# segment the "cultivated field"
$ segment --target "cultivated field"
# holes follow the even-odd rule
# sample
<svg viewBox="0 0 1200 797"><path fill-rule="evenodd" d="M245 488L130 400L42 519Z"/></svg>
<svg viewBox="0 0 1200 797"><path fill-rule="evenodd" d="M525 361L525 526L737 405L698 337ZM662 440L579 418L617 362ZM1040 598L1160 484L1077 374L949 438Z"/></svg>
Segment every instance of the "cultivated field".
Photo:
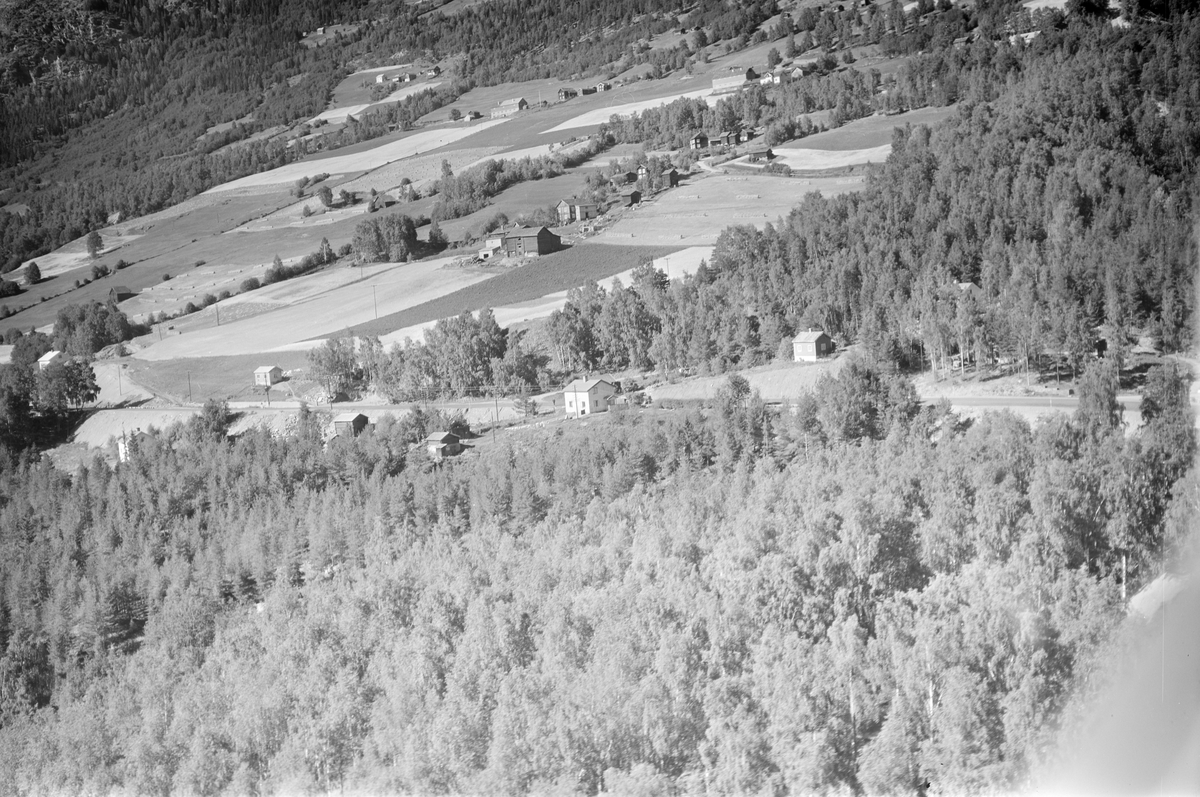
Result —
<svg viewBox="0 0 1200 797"><path fill-rule="evenodd" d="M358 270L346 266L334 267L325 279L336 281L340 272L343 284L309 288L301 282L296 285L301 292L295 300L277 309L216 326L217 306L209 307L189 320L191 331L155 342L136 354L139 359L156 360L279 351L312 348L314 340L373 320L377 314L381 318L453 293L459 289L490 278L493 274L484 270L443 268L452 258L442 258L409 264L392 264L355 280ZM256 292L242 297L242 301L257 302ZM277 301L283 301L280 293L269 295Z"/></svg>
<svg viewBox="0 0 1200 797"><path fill-rule="evenodd" d="M321 119L330 123L345 122L348 116L354 115L356 116L369 109L382 107L399 102L407 97L442 85L442 81L432 81L430 82L415 82L398 89L379 102L359 104L332 108L326 110L309 120L309 125Z"/></svg>
<svg viewBox="0 0 1200 797"><path fill-rule="evenodd" d="M581 193L585 187L585 176L577 170L551 178L521 182L491 200L490 204L478 211L462 218L443 222L441 228L449 240L460 241L465 239L471 231L501 211L514 221L520 216L556 204L562 199Z"/></svg>
<svg viewBox="0 0 1200 797"><path fill-rule="evenodd" d="M546 317L565 305L569 289L559 291L528 301L494 307L493 312L498 324L505 327ZM666 273L669 278L679 278L695 272L701 262L711 259L713 247L699 246L652 258L654 267ZM614 280L620 280L623 285L630 286L634 269L630 268L611 277L598 280L603 287L610 288ZM415 337L414 331L406 336Z"/></svg>
<svg viewBox="0 0 1200 797"><path fill-rule="evenodd" d="M547 133L553 133L580 128L597 126L608 121L611 116L630 116L651 108L661 107L681 98L703 98L711 104L715 104L710 83L707 87L660 97L619 104L607 104L580 114L545 131Z"/></svg>
<svg viewBox="0 0 1200 797"><path fill-rule="evenodd" d="M284 371L284 381L271 387L272 401L295 400L314 384L305 379L309 366L306 351L262 354L221 356L150 361L131 358L124 373L126 377L156 394L178 403L188 402L190 382L192 403L200 403L211 397L227 400L264 400L263 388L254 386L253 371L263 365L277 365Z"/></svg>
<svg viewBox="0 0 1200 797"><path fill-rule="evenodd" d="M752 390L756 390L764 400L773 401L791 400L814 389L818 380L825 374L836 375L846 360L844 355L816 363L802 363L790 362L774 363L737 372L747 379ZM697 377L674 383L663 383L647 387L647 393L655 400L683 400L712 399L728 381L728 375L707 377Z"/></svg>
<svg viewBox="0 0 1200 797"><path fill-rule="evenodd" d="M364 172L394 161L439 148L472 135L480 130L502 124L504 120L489 120L470 126L437 129L419 132L367 150L312 160L299 161L271 170L252 175L212 188L207 193L218 193L245 187L250 187L287 184L293 183L300 178L322 172L335 176Z"/></svg>
<svg viewBox="0 0 1200 797"><path fill-rule="evenodd" d="M781 162L796 171L818 171L843 168L869 163L881 163L886 160L891 150L890 143L880 146L867 149L847 150L826 150L791 147L780 147L773 150L775 157L774 162ZM749 164L740 159L738 162L753 168L762 168L766 164Z"/></svg>
<svg viewBox="0 0 1200 797"><path fill-rule="evenodd" d="M495 267L492 278L427 300L386 316L381 312L379 320L355 324L351 329L354 334L379 335L386 340L402 340L404 336L395 332L469 311L490 307L502 307L531 301L590 282L604 280L636 266L644 256L652 258L671 254L679 248L645 246L639 247L609 247L585 243L557 253L534 259L518 267Z"/></svg>
<svg viewBox="0 0 1200 797"><path fill-rule="evenodd" d="M714 175L689 180L634 209L625 210L619 221L593 239L608 244L693 246L714 244L721 231L730 225L749 224L759 227L785 216L809 193L815 191L827 196L859 190L864 176L789 178L749 175Z"/></svg>
<svg viewBox="0 0 1200 797"><path fill-rule="evenodd" d="M837 151L870 149L890 144L893 129L907 125L934 125L953 114L957 106L940 107L920 109L897 115L877 114L850 122L840 127L783 144L775 149L803 149ZM811 119L818 114L810 114Z"/></svg>

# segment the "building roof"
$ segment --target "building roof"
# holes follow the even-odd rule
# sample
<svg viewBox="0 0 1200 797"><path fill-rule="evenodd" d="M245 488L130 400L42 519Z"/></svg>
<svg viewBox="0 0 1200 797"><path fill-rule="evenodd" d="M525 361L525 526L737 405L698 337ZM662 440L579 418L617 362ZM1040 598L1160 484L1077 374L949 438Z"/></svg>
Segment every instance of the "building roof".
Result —
<svg viewBox="0 0 1200 797"><path fill-rule="evenodd" d="M452 444L460 441L459 437L447 431L435 432L427 437L424 442L427 443Z"/></svg>
<svg viewBox="0 0 1200 797"><path fill-rule="evenodd" d="M340 423L352 423L361 418L367 421L367 417L361 413L356 413L349 412L345 413L341 413L334 417L333 421L335 424Z"/></svg>
<svg viewBox="0 0 1200 797"><path fill-rule="evenodd" d="M525 101L523 97L517 97L503 100L497 104L501 107L517 105Z"/></svg>
<svg viewBox="0 0 1200 797"><path fill-rule="evenodd" d="M814 330L810 329L810 330L800 332L793 338L793 342L816 342L821 336L828 336L823 330Z"/></svg>
<svg viewBox="0 0 1200 797"><path fill-rule="evenodd" d="M59 357L63 356L63 352L59 350L50 350L40 357L38 361L40 363L48 363Z"/></svg>
<svg viewBox="0 0 1200 797"><path fill-rule="evenodd" d="M508 238L536 238L544 231L553 235L545 226L535 228L523 227L514 230L505 237Z"/></svg>
<svg viewBox="0 0 1200 797"><path fill-rule="evenodd" d="M255 374L262 373L269 373L280 368L276 365L265 365L259 367L255 369Z"/></svg>
<svg viewBox="0 0 1200 797"><path fill-rule="evenodd" d="M600 384L606 384L615 389L615 385L604 379L597 378L589 380L576 379L563 388L563 394L590 392L592 390Z"/></svg>

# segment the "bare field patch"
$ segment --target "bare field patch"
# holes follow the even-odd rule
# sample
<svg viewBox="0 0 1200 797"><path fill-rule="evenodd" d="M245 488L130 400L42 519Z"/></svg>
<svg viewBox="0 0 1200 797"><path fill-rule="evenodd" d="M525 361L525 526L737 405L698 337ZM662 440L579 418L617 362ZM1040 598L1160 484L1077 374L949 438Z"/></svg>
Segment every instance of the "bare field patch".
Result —
<svg viewBox="0 0 1200 797"><path fill-rule="evenodd" d="M814 191L829 196L861 189L864 176L789 178L749 175L717 175L687 181L636 208L626 210L618 221L593 240L615 245L692 246L714 244L724 227L741 224L749 224L760 228L767 223L786 216L809 193Z"/></svg>

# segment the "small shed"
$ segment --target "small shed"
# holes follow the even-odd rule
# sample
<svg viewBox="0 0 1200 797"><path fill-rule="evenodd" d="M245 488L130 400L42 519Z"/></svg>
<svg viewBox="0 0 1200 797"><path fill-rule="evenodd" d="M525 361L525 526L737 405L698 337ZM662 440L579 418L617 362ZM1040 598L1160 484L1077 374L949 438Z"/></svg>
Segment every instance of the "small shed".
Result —
<svg viewBox="0 0 1200 797"><path fill-rule="evenodd" d="M368 423L368 417L360 413L342 413L334 417L333 422L335 435L341 437L347 437L352 438L358 436Z"/></svg>
<svg viewBox="0 0 1200 797"><path fill-rule="evenodd" d="M677 169L673 168L663 174L671 188L678 186L680 179L680 174Z"/></svg>
<svg viewBox="0 0 1200 797"><path fill-rule="evenodd" d="M568 417L580 417L588 414L607 411L610 397L617 393L617 387L607 380L599 379L590 380L575 380L563 388L563 395L566 413Z"/></svg>
<svg viewBox="0 0 1200 797"><path fill-rule="evenodd" d="M460 438L449 432L435 432L425 439L426 448L431 458L440 459L459 454L463 449Z"/></svg>
<svg viewBox="0 0 1200 797"><path fill-rule="evenodd" d="M772 160L774 156L772 150L766 147L762 147L758 148L752 149L748 152L748 162L753 163Z"/></svg>
<svg viewBox="0 0 1200 797"><path fill-rule="evenodd" d="M109 293L109 301L113 303L117 303L133 297L138 294L127 286L121 285L112 288Z"/></svg>
<svg viewBox="0 0 1200 797"><path fill-rule="evenodd" d="M38 359L38 370L43 371L55 365L63 365L67 360L66 356L62 351L56 350L52 350L47 352Z"/></svg>
<svg viewBox="0 0 1200 797"><path fill-rule="evenodd" d="M794 362L815 362L822 357L829 355L833 352L833 343L831 338L821 330L809 329L798 334L792 339Z"/></svg>
<svg viewBox="0 0 1200 797"><path fill-rule="evenodd" d="M275 365L257 367L254 372L254 382L256 386L264 386L268 387L281 381L283 373L281 368Z"/></svg>
<svg viewBox="0 0 1200 797"><path fill-rule="evenodd" d="M635 189L628 189L621 192L620 197L620 205L624 207L631 207L640 203L642 196L641 192Z"/></svg>
<svg viewBox="0 0 1200 797"><path fill-rule="evenodd" d="M704 132L698 132L689 139L689 147L693 150L699 150L707 148L709 143L708 138Z"/></svg>

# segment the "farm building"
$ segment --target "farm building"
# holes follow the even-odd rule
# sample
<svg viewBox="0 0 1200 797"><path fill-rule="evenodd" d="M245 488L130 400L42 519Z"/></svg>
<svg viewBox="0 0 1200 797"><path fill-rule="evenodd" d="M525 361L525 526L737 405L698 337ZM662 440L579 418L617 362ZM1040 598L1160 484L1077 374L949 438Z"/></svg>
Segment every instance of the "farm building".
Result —
<svg viewBox="0 0 1200 797"><path fill-rule="evenodd" d="M602 379L576 380L564 387L563 394L567 417L577 417L598 412L603 412L608 409L610 397L617 393L617 388L611 383Z"/></svg>
<svg viewBox="0 0 1200 797"><path fill-rule="evenodd" d="M597 88L593 86L591 87L582 87L580 90L580 94L585 95L589 95L597 93Z"/></svg>
<svg viewBox="0 0 1200 797"><path fill-rule="evenodd" d="M132 453L148 442L155 438L146 432L139 429L129 436L123 432L121 436L117 441L117 446L118 460L121 462L127 462Z"/></svg>
<svg viewBox="0 0 1200 797"><path fill-rule="evenodd" d="M503 242L504 251L509 256L528 256L548 254L557 251L561 248L561 238L543 226L536 228L518 228L504 237Z"/></svg>
<svg viewBox="0 0 1200 797"><path fill-rule="evenodd" d="M414 73L405 73L402 77L403 82L409 83L416 81L419 77Z"/></svg>
<svg viewBox="0 0 1200 797"><path fill-rule="evenodd" d="M385 73L381 73L376 76L376 83L381 84L389 82L392 78L389 74Z"/></svg>
<svg viewBox="0 0 1200 797"><path fill-rule="evenodd" d="M736 132L728 131L723 131L712 139L712 143L727 146L732 146L737 143L738 135Z"/></svg>
<svg viewBox="0 0 1200 797"><path fill-rule="evenodd" d="M427 437L424 442L430 457L436 459L441 459L461 453L463 447L459 437L449 432L435 432Z"/></svg>
<svg viewBox="0 0 1200 797"><path fill-rule="evenodd" d="M467 120L476 120L482 118L482 114L477 110L472 110L467 112L466 117Z"/></svg>
<svg viewBox="0 0 1200 797"><path fill-rule="evenodd" d="M604 82L600 82L594 86L596 91L601 92L605 92L611 90L612 87L610 83Z"/></svg>
<svg viewBox="0 0 1200 797"><path fill-rule="evenodd" d="M334 417L333 421L334 431L335 435L341 437L357 437L368 424L368 419L366 415L359 413L342 413Z"/></svg>
<svg viewBox="0 0 1200 797"><path fill-rule="evenodd" d="M765 160L769 162L774 156L771 148L761 147L759 148L751 149L748 153L748 161L751 163L757 163Z"/></svg>
<svg viewBox="0 0 1200 797"><path fill-rule="evenodd" d="M435 65L425 72L426 76L431 78L436 77L440 75L442 71L439 66Z"/></svg>
<svg viewBox="0 0 1200 797"><path fill-rule="evenodd" d="M833 341L827 334L820 330L809 329L796 335L792 340L794 361L799 362L815 362L820 358L833 352Z"/></svg>
<svg viewBox="0 0 1200 797"><path fill-rule="evenodd" d="M680 174L677 169L673 168L663 174L670 188L678 186L680 179Z"/></svg>
<svg viewBox="0 0 1200 797"><path fill-rule="evenodd" d="M712 84L712 93L716 94L734 92L739 91L752 81L756 80L758 76L753 69L746 69L728 77L718 78L713 79Z"/></svg>
<svg viewBox="0 0 1200 797"><path fill-rule="evenodd" d="M556 206L556 211L560 225L564 225L568 224L574 220L574 204L566 199L562 199Z"/></svg>
<svg viewBox="0 0 1200 797"><path fill-rule="evenodd" d="M556 210L560 224L564 225L576 221L580 221L594 218L599 215L598 205L593 202L585 202L574 198L561 200L556 206Z"/></svg>
<svg viewBox="0 0 1200 797"><path fill-rule="evenodd" d="M116 286L109 291L109 301L113 303L117 303L136 296L137 292L126 286Z"/></svg>
<svg viewBox="0 0 1200 797"><path fill-rule="evenodd" d="M62 365L66 363L67 359L66 355L62 351L56 350L52 350L47 352L38 359L38 370L43 371L55 365Z"/></svg>
<svg viewBox="0 0 1200 797"><path fill-rule="evenodd" d="M707 148L709 143L708 138L704 132L698 132L689 139L689 148L693 150L699 150Z"/></svg>
<svg viewBox="0 0 1200 797"><path fill-rule="evenodd" d="M561 101L565 101L578 96L578 91L572 88L561 88L558 92L558 99Z"/></svg>
<svg viewBox="0 0 1200 797"><path fill-rule="evenodd" d="M626 189L621 192L620 197L619 206L626 207L631 207L640 203L642 198L641 192L635 189Z"/></svg>
<svg viewBox="0 0 1200 797"><path fill-rule="evenodd" d="M260 366L254 372L254 381L256 386L264 386L268 387L282 380L282 369L278 366L273 365L269 366Z"/></svg>
<svg viewBox="0 0 1200 797"><path fill-rule="evenodd" d="M523 98L518 97L501 101L497 106L491 110L491 118L504 118L515 114L528 108L528 102Z"/></svg>
<svg viewBox="0 0 1200 797"><path fill-rule="evenodd" d="M746 143L753 139L755 135L754 131L750 128L744 128L738 132L738 143Z"/></svg>
<svg viewBox="0 0 1200 797"><path fill-rule="evenodd" d="M760 84L764 86L779 85L782 81L782 76L780 72L771 72L773 73L764 74L759 80Z"/></svg>

